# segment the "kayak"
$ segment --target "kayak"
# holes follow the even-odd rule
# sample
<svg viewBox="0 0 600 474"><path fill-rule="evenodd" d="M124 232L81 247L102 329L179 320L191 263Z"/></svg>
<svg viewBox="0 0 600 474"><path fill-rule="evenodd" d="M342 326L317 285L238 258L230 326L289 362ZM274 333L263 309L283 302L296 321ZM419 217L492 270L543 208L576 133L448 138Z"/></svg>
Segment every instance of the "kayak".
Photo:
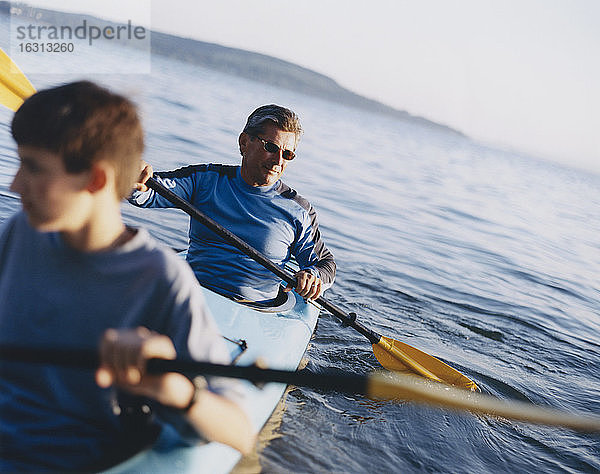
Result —
<svg viewBox="0 0 600 474"><path fill-rule="evenodd" d="M307 303L294 292L286 293L287 298L276 307L264 308L241 304L203 288L206 302L231 352L233 363L241 366L250 365L259 360L274 369L297 370L316 326L319 310L316 306ZM241 454L234 449L220 443L212 442L191 446L162 442L160 436L158 442L153 446L105 472L113 474L151 472L156 474L165 473L229 473L241 459ZM285 384L269 383L259 387L243 380L248 396L249 415L255 429L258 433L269 419L285 392Z"/></svg>

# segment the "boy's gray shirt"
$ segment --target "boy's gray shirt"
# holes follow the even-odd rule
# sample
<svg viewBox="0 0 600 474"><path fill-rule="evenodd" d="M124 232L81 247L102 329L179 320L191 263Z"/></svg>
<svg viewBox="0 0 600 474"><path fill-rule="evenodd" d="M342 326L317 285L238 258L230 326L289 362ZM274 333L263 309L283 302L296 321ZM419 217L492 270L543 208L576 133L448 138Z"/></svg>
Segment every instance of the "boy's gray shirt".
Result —
<svg viewBox="0 0 600 474"><path fill-rule="evenodd" d="M139 228L131 240L117 249L93 253L79 252L66 245L58 233L41 233L30 227L25 214L19 213L9 220L0 233L0 344L33 347L88 348L96 351L101 335L108 328L131 328L142 326L171 337L180 356L221 363L230 363L230 357L215 323L206 306L201 289L188 265L170 250L160 247L145 230ZM56 366L0 362L0 470L57 469L84 469L120 455L139 441L140 429L125 426L115 414L115 393L113 389L101 389L95 383L93 371L69 369ZM240 401L239 385L220 380L214 382L210 389Z"/></svg>

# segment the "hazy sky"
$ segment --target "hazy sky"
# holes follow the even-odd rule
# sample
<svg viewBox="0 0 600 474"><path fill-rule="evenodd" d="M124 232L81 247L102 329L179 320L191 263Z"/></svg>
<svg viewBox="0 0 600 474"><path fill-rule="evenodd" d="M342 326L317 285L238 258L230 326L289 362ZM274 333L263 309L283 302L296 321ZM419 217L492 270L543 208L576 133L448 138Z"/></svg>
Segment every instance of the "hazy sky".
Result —
<svg viewBox="0 0 600 474"><path fill-rule="evenodd" d="M111 19L132 19L145 23L151 6L151 27L161 31L267 54L296 63L332 77L341 85L360 94L459 129L473 138L569 163L600 172L600 0L298 0L294 2L282 0L120 0L29 0L29 4L71 11L85 11Z"/></svg>

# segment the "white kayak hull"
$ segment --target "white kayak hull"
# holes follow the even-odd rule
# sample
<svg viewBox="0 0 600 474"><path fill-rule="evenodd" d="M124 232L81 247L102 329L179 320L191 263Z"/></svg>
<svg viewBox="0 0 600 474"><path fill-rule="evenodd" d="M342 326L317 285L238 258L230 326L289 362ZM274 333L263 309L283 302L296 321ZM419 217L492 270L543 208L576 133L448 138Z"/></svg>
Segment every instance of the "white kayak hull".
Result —
<svg viewBox="0 0 600 474"><path fill-rule="evenodd" d="M237 365L250 365L259 360L265 363L269 368L295 370L301 361L315 328L319 312L318 308L310 304L306 304L301 297L291 292L287 303L281 306L277 312L260 311L234 302L208 290L204 289L206 301L223 335L230 340L244 340L248 346L244 351L236 344L227 341ZM155 447L140 453L108 471L112 474L129 473L209 473L214 474L230 472L241 458L239 452L222 444L213 442L191 447L181 446L174 448L160 449L160 442ZM248 382L244 382L248 392L251 421L257 432L263 427L271 415L285 391L285 384L269 383L260 388L254 386Z"/></svg>

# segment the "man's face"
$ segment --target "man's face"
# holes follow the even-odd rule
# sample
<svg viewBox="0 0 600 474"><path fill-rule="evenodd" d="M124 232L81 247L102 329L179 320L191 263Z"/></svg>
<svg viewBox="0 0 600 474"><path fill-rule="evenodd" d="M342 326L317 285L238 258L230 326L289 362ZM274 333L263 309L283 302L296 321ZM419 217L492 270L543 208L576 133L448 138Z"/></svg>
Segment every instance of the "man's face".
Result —
<svg viewBox="0 0 600 474"><path fill-rule="evenodd" d="M91 204L90 195L86 190L89 179L89 172L84 172L73 174L67 173L60 155L39 148L28 146L18 146L18 152L21 162L20 167L12 182L10 189L20 195L23 208L28 217L30 224L39 231L68 231L80 228L84 221Z"/></svg>
<svg viewBox="0 0 600 474"><path fill-rule="evenodd" d="M268 186L274 184L280 177L283 173L287 165L288 161L283 158L282 154L283 150L295 151L296 145L296 135L292 132L285 132L272 123L266 123L264 127L264 132L257 134L260 139L249 135L245 133L241 134L239 140L240 148L243 157L242 162L241 173L242 177L246 183L252 186ZM278 153L271 153L265 150L264 143L259 139L276 144L280 149Z"/></svg>

